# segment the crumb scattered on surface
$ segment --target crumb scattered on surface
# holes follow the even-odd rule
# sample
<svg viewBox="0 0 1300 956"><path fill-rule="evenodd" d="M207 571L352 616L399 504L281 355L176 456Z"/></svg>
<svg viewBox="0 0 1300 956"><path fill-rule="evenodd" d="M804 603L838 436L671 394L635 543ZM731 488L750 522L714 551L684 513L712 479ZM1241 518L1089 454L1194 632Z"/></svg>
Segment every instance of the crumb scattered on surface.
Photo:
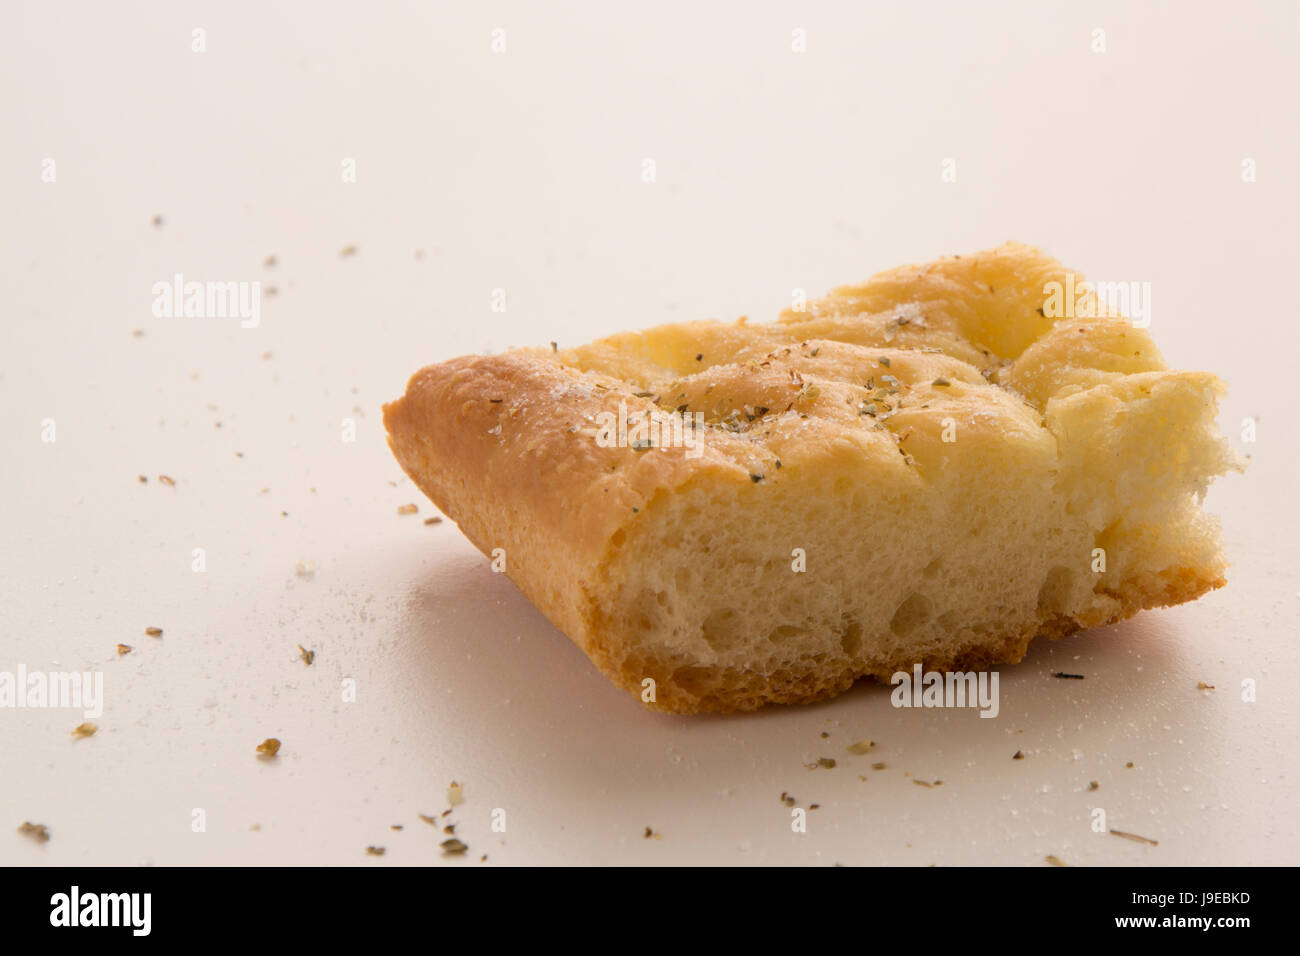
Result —
<svg viewBox="0 0 1300 956"><path fill-rule="evenodd" d="M281 747L281 741L276 738L268 738L256 747L256 751L259 756L268 758L276 756Z"/></svg>
<svg viewBox="0 0 1300 956"><path fill-rule="evenodd" d="M83 738L93 736L99 728L98 725L92 722L83 722L73 729L71 733L72 737Z"/></svg>
<svg viewBox="0 0 1300 956"><path fill-rule="evenodd" d="M357 253L357 247L354 245L348 245L341 249L339 254L341 258L345 258L353 256Z"/></svg>
<svg viewBox="0 0 1300 956"><path fill-rule="evenodd" d="M1012 759L1019 760L1024 759L1024 753L1020 750L1018 750L1013 754Z"/></svg>
<svg viewBox="0 0 1300 956"><path fill-rule="evenodd" d="M155 626L149 626L151 627L146 627L144 633L148 636L158 638L163 636L163 629Z"/></svg>
<svg viewBox="0 0 1300 956"><path fill-rule="evenodd" d="M796 799L791 795L786 792L782 792L780 801L788 807L792 807L796 806Z"/></svg>
<svg viewBox="0 0 1300 956"><path fill-rule="evenodd" d="M381 856L385 854L387 848L380 846L375 846L367 846L365 851L368 855Z"/></svg>
<svg viewBox="0 0 1300 956"><path fill-rule="evenodd" d="M1097 791L1099 788L1099 782L1094 780L1089 782L1088 791Z"/></svg>
<svg viewBox="0 0 1300 956"><path fill-rule="evenodd" d="M296 575L301 578L305 579L309 579L313 577L316 569L314 562L309 560L299 560L296 566Z"/></svg>
<svg viewBox="0 0 1300 956"><path fill-rule="evenodd" d="M420 820L432 826L438 827L438 818L433 816L422 814L417 814Z"/></svg>
<svg viewBox="0 0 1300 956"><path fill-rule="evenodd" d="M440 524L443 520L440 516L434 516L425 519L423 523L427 526Z"/></svg>
<svg viewBox="0 0 1300 956"><path fill-rule="evenodd" d="M120 655L124 655L129 653L133 650L132 646L122 643L118 643L116 646L117 653Z"/></svg>
<svg viewBox="0 0 1300 956"><path fill-rule="evenodd" d="M1108 832L1116 836L1132 841L1154 846L1158 846L1158 841L1154 840L1135 834L1120 830L1110 829Z"/></svg>
<svg viewBox="0 0 1300 956"><path fill-rule="evenodd" d="M875 745L873 740L865 739L856 742L850 745L846 748L848 752L857 755L862 755L868 753Z"/></svg>
<svg viewBox="0 0 1300 956"><path fill-rule="evenodd" d="M275 267L278 261L276 255L268 255L263 263L264 267L269 268Z"/></svg>
<svg viewBox="0 0 1300 956"><path fill-rule="evenodd" d="M1060 867L1067 867L1068 865L1057 856L1048 854L1045 858L1046 862L1053 866Z"/></svg>
<svg viewBox="0 0 1300 956"><path fill-rule="evenodd" d="M159 475L158 480L162 483L171 487L174 487L176 483L174 479L167 475Z"/></svg>
<svg viewBox="0 0 1300 956"><path fill-rule="evenodd" d="M468 849L468 845L456 838L452 838L441 842L440 846L444 855L463 855Z"/></svg>
<svg viewBox="0 0 1300 956"><path fill-rule="evenodd" d="M825 757L819 757L817 760L817 765L826 769L832 769L836 767L836 762L833 758Z"/></svg>
<svg viewBox="0 0 1300 956"><path fill-rule="evenodd" d="M38 842L48 842L50 838L50 833L47 825L28 822L24 822L18 828L18 832Z"/></svg>
<svg viewBox="0 0 1300 956"><path fill-rule="evenodd" d="M1203 681L1199 681L1197 685L1197 689L1202 690L1212 690L1216 689L1214 685L1207 683Z"/></svg>
<svg viewBox="0 0 1300 956"><path fill-rule="evenodd" d="M886 763L882 762L872 763L872 769L877 771L881 771L886 769Z"/></svg>
<svg viewBox="0 0 1300 956"><path fill-rule="evenodd" d="M152 217L151 224L157 228L163 226L163 218L161 214L156 214Z"/></svg>
<svg viewBox="0 0 1300 956"><path fill-rule="evenodd" d="M301 658L307 666L311 666L317 653L313 650L308 650L299 643L298 648Z"/></svg>
<svg viewBox="0 0 1300 956"><path fill-rule="evenodd" d="M1127 769L1131 769L1135 766L1134 762L1130 761L1126 763L1126 767Z"/></svg>
<svg viewBox="0 0 1300 956"><path fill-rule="evenodd" d="M418 513L418 505L414 503L410 503L399 506L397 509L397 515L406 515Z"/></svg>
<svg viewBox="0 0 1300 956"><path fill-rule="evenodd" d="M462 785L453 780L446 790L446 794L448 802L453 807L464 802L464 789Z"/></svg>

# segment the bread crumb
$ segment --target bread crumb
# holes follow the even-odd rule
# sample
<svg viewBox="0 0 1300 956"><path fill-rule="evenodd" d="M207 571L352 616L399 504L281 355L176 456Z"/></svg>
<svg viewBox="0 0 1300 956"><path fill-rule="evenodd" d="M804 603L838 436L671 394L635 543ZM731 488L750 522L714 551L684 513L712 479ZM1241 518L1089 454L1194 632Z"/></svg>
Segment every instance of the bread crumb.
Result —
<svg viewBox="0 0 1300 956"><path fill-rule="evenodd" d="M1058 857L1054 855L1047 855L1044 860L1053 866L1060 867L1067 867L1068 865Z"/></svg>
<svg viewBox="0 0 1300 956"><path fill-rule="evenodd" d="M846 748L848 752L857 755L862 755L868 753L875 745L874 741L867 739L855 742Z"/></svg>
<svg viewBox="0 0 1300 956"><path fill-rule="evenodd" d="M314 575L316 568L314 562L307 560L299 560L296 566L296 575L301 578L306 579L311 579Z"/></svg>
<svg viewBox="0 0 1300 956"><path fill-rule="evenodd" d="M17 828L19 833L30 837L38 842L48 842L50 838L50 833L48 827L43 824L36 824L29 822L24 822Z"/></svg>
<svg viewBox="0 0 1300 956"><path fill-rule="evenodd" d="M463 786L455 781L451 782L446 791L447 800L452 807L456 806L464 802L464 790Z"/></svg>
<svg viewBox="0 0 1300 956"><path fill-rule="evenodd" d="M314 659L316 652L305 648L299 643L298 648L301 658L307 666L311 666L314 661Z"/></svg>
<svg viewBox="0 0 1300 956"><path fill-rule="evenodd" d="M365 852L369 855L378 856L382 856L386 853L386 848L381 846L375 846L367 846Z"/></svg>
<svg viewBox="0 0 1300 956"><path fill-rule="evenodd" d="M397 509L397 515L406 515L418 513L418 506L414 503L410 503L399 506Z"/></svg>
<svg viewBox="0 0 1300 956"><path fill-rule="evenodd" d="M132 646L121 643L116 644L117 653L120 655L124 655L129 653L133 650Z"/></svg>
<svg viewBox="0 0 1300 956"><path fill-rule="evenodd" d="M440 516L435 516L424 519L424 525L428 526L440 524L443 520Z"/></svg>
<svg viewBox="0 0 1300 956"><path fill-rule="evenodd" d="M71 735L78 738L83 738L92 736L99 730L98 725L92 722L83 722L71 731Z"/></svg>
<svg viewBox="0 0 1300 956"><path fill-rule="evenodd" d="M163 629L155 626L149 626L151 627L146 627L144 633L148 636L156 638L162 637L164 632Z"/></svg>
<svg viewBox="0 0 1300 956"><path fill-rule="evenodd" d="M441 842L440 846L444 855L463 855L468 849L468 845L456 838L452 838Z"/></svg>
<svg viewBox="0 0 1300 956"><path fill-rule="evenodd" d="M167 475L159 475L158 480L162 483L169 486L174 487L176 483L174 479Z"/></svg>
<svg viewBox="0 0 1300 956"><path fill-rule="evenodd" d="M281 741L276 738L268 738L256 747L256 752L260 757L271 758L276 757L281 747Z"/></svg>
<svg viewBox="0 0 1300 956"><path fill-rule="evenodd" d="M353 256L357 253L357 247L354 245L348 245L341 249L339 254L341 258L345 258Z"/></svg>

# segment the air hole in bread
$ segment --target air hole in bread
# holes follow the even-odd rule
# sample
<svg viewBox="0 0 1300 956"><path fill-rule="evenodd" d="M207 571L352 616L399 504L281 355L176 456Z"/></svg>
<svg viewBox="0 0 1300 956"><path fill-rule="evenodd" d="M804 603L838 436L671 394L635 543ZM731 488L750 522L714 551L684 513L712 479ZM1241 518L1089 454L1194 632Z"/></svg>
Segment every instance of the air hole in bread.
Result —
<svg viewBox="0 0 1300 956"><path fill-rule="evenodd" d="M710 613L703 623L701 629L701 635L710 648L716 651L725 651L734 649L737 642L737 632L734 625L735 611L729 608L720 608Z"/></svg>
<svg viewBox="0 0 1300 956"><path fill-rule="evenodd" d="M1070 568L1059 565L1050 570L1039 592L1037 605L1040 614L1053 614L1064 613L1070 606L1070 599L1074 582L1074 573Z"/></svg>
<svg viewBox="0 0 1300 956"><path fill-rule="evenodd" d="M845 627L840 638L841 647L845 655L851 658L856 658L862 646L862 627L860 621L852 620Z"/></svg>
<svg viewBox="0 0 1300 956"><path fill-rule="evenodd" d="M930 600L922 594L914 592L901 603L890 622L890 628L895 635L906 636L925 624L931 619L933 612Z"/></svg>
<svg viewBox="0 0 1300 956"><path fill-rule="evenodd" d="M695 666L682 666L673 671L670 682L688 693L697 697L703 696L707 692L712 689L716 682L707 668Z"/></svg>
<svg viewBox="0 0 1300 956"><path fill-rule="evenodd" d="M807 633L806 629L790 625L781 625L770 631L767 636L768 641L775 643L781 643L787 641L792 638L801 636Z"/></svg>

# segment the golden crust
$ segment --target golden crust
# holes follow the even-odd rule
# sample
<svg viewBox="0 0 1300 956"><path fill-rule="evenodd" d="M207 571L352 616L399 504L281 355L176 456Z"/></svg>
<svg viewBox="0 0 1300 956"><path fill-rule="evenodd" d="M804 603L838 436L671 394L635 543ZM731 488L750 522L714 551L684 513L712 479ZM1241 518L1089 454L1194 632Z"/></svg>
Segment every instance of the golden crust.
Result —
<svg viewBox="0 0 1300 956"><path fill-rule="evenodd" d="M1094 410L1141 395L1167 395L1162 416L1186 393L1214 395L1221 386L1211 375L1168 371L1147 333L1114 316L1050 319L1039 307L1046 284L1064 279L1065 269L1035 249L1011 243L992 251L884 273L859 286L844 287L773 324L695 322L623 334L575 349L458 358L415 373L403 398L384 406L384 420L393 454L418 487L487 555L502 548L506 572L530 600L614 681L638 694L647 675L659 685L655 708L675 712L749 710L767 703L803 703L835 695L863 677L885 678L915 661L905 650L866 662L807 659L760 671L682 661L680 655L629 639L608 607L610 562L651 509L689 487L729 488L744 496L758 483L807 473L841 457L902 489L938 481L956 467L954 446L941 437L942 422L960 421L966 460L988 453L1010 463L1056 461L1061 432L1082 427ZM1221 558L1214 554L1128 575L1097 589L1109 603L1063 614L1049 608L1037 619L924 656L928 669L965 669L1019 661L1036 634L1055 636L1121 619L1145 608L1188 601L1223 583ZM633 414L682 409L705 416L697 455L682 447L604 447L594 439L601 413L619 414L620 405Z"/></svg>

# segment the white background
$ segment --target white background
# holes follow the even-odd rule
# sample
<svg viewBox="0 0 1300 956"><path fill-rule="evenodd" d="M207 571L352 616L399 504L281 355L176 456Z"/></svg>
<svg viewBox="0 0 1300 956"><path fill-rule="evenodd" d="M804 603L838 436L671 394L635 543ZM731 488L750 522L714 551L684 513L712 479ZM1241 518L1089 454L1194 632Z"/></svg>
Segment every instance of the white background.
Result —
<svg viewBox="0 0 1300 956"><path fill-rule="evenodd" d="M0 430L1 434L0 668L102 670L107 703L93 739L72 740L73 710L0 710L0 863L482 865L541 863L1041 864L1049 853L1073 864L1299 863L1297 764L1296 318L1300 16L1295 2L656 4L7 2L0 40ZM467 352L590 337L675 319L774 317L798 287L814 295L894 265L989 247L1010 238L1034 243L1095 278L1152 282L1153 333L1172 366L1213 369L1232 386L1221 423L1252 467L1211 490L1232 565L1228 587L1195 603L1035 648L1021 665L1002 669L1001 715L891 709L887 689L864 685L824 705L728 717L674 718L645 711L606 679L447 523L402 476L384 443L379 409L419 366ZM273 284L257 330L226 319L155 319L150 286L179 272L188 278ZM468 801L453 814L469 854L445 860L421 814L441 813L450 780L463 781ZM1151 847L1090 830L1096 806L1111 826L1160 841ZM793 834L782 790L811 810L807 835ZM258 761L252 748L269 735L285 744L276 762ZM44 845L14 832L24 819L50 826ZM874 756L850 757L843 748L863 736L879 741ZM1245 417L1259 417L1258 442L1240 441ZM507 810L507 833L489 832L492 809ZM206 549L207 573L191 572L191 549ZM957 160L957 183L939 181L944 158ZM506 289L508 312L490 311L492 289ZM343 678L356 679L358 701L340 702ZM1258 682L1258 702L1240 700L1244 678ZM506 53L491 53L492 29L505 29ZM206 30L206 53L191 52L193 28ZM342 419L356 419L357 441L341 441ZM791 52L793 30L806 30L807 53ZM356 159L357 183L340 182L347 157ZM656 161L657 182L642 183L643 159Z"/></svg>

